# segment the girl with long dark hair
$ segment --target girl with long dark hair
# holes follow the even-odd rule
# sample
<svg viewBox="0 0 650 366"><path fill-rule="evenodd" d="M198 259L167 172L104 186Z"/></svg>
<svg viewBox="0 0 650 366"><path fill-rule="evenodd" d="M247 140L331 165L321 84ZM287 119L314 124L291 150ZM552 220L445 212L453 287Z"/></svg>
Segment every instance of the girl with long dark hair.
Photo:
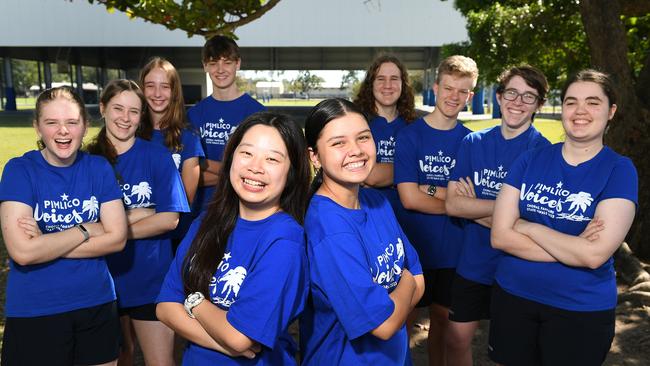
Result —
<svg viewBox="0 0 650 366"><path fill-rule="evenodd" d="M374 189L359 188L372 171L376 156L375 145L365 116L353 103L342 99L327 99L313 108L306 121L305 132L312 162L318 173L312 185L312 196L305 222L308 241L308 254L310 262L311 296L307 309L301 320L301 339L304 365L352 365L357 364L404 365L408 355L408 338L405 327L406 318L422 295L424 287L418 256L401 229L387 199Z"/></svg>
<svg viewBox="0 0 650 366"><path fill-rule="evenodd" d="M310 174L304 137L298 125L282 115L262 112L249 116L231 135L224 151L222 168L212 200L205 212L195 220L177 251L176 258L170 268L158 299L157 313L161 320L189 341L183 357L183 364L258 365L294 365L296 348L288 332L288 325L302 312L308 289L307 263L302 224L307 200Z"/></svg>

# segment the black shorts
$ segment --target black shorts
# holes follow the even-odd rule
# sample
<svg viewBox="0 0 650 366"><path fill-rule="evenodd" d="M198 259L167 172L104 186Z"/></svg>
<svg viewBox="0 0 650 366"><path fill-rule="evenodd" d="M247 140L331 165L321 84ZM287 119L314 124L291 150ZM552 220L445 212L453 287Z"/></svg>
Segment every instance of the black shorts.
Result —
<svg viewBox="0 0 650 366"><path fill-rule="evenodd" d="M453 283L452 290L452 303L449 310L449 320L457 322L466 322L477 321L490 318L490 304L492 285L487 285L469 280L456 273Z"/></svg>
<svg viewBox="0 0 650 366"><path fill-rule="evenodd" d="M580 312L561 309L525 299L508 293L495 284L492 299L492 317L489 336L489 357L499 364L513 365L602 365L610 348L615 333L615 310Z"/></svg>
<svg viewBox="0 0 650 366"><path fill-rule="evenodd" d="M452 290L452 285L455 273L455 268L443 268L437 269L425 270L423 274L425 285L425 289L422 297L416 307L427 307L434 303L435 303L448 309L451 304Z"/></svg>
<svg viewBox="0 0 650 366"><path fill-rule="evenodd" d="M46 365L50 366L59 365L92 365L106 363L118 359L120 327L115 301L105 304L47 316L23 318L13 317L7 317L5 326L2 351L2 365Z"/></svg>
<svg viewBox="0 0 650 366"><path fill-rule="evenodd" d="M132 307L118 308L119 316L129 316L131 319L145 321L158 321L158 318L156 316L156 303L151 303Z"/></svg>

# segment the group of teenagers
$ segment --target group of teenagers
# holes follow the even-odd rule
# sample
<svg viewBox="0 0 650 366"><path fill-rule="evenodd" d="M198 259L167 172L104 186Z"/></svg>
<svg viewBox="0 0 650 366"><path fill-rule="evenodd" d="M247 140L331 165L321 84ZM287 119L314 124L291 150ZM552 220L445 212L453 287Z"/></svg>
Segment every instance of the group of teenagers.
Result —
<svg viewBox="0 0 650 366"><path fill-rule="evenodd" d="M242 60L236 42L220 35L205 42L202 63L212 82L213 93L185 112L179 74L168 61L155 57L141 71L139 81L112 80L99 97L103 128L88 146L81 147L90 122L83 102L70 87L46 89L36 100L34 123L39 148L7 162L0 183L0 215L3 237L10 259L1 365L131 365L136 341L147 365L174 365L174 333L187 340L183 355L183 365L295 365L363 365L410 365L409 333L421 307L430 319L428 346L429 365L472 365L472 340L481 319L490 319L488 356L499 365L599 365L604 361L614 336L616 284L612 255L624 239L636 213L638 181L633 162L603 145L603 137L617 108L617 96L609 75L588 69L569 77L561 93L564 142L551 145L532 124L536 112L543 106L549 86L542 72L528 65L508 68L498 77L496 95L502 114L500 125L472 133L457 118L471 98L479 76L475 61L465 56L450 56L440 63L434 84L435 110L418 118L407 70L398 58L382 54L370 65L354 101L328 98L311 109L303 127L284 115L272 113L236 87L235 78ZM289 325L299 320L299 348L289 332Z"/></svg>

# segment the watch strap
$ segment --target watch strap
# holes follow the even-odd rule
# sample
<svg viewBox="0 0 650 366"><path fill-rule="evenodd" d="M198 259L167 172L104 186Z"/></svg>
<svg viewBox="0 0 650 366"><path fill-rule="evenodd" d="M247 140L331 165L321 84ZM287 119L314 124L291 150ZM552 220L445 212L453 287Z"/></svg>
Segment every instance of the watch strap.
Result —
<svg viewBox="0 0 650 366"><path fill-rule="evenodd" d="M88 231L82 224L79 224L75 226L80 230L80 232L83 234L84 238L83 242L88 241L90 237L90 235Z"/></svg>

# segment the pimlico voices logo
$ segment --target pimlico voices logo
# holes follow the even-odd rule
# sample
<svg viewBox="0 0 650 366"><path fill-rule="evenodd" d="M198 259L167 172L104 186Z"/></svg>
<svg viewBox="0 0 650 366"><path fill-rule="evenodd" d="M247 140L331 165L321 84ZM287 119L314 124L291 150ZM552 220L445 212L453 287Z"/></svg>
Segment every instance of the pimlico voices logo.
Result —
<svg viewBox="0 0 650 366"><path fill-rule="evenodd" d="M396 286L395 276L399 276L402 273L402 269L405 257L404 246L402 240L398 236L396 244L390 243L384 248L383 253L376 257L375 268L370 270L373 276L373 281L387 289L389 289Z"/></svg>
<svg viewBox="0 0 650 366"><path fill-rule="evenodd" d="M234 132L237 127L225 122L223 118L219 118L218 122L208 122L201 126L200 129L201 138L207 142L205 143L218 144L225 144L228 140L230 135Z"/></svg>
<svg viewBox="0 0 650 366"><path fill-rule="evenodd" d="M450 172L455 166L456 160L453 158L444 154L442 150L439 150L437 155L426 155L423 160L419 160L419 166L421 171L426 174L427 179L442 179L446 180L449 178Z"/></svg>
<svg viewBox="0 0 650 366"><path fill-rule="evenodd" d="M474 171L473 182L476 188L482 187L485 188L482 193L485 195L496 197L502 186L504 180L508 172L504 169L502 165L498 165L497 169L488 169L486 168L478 171Z"/></svg>
<svg viewBox="0 0 650 366"><path fill-rule="evenodd" d="M532 211L554 218L580 222L581 221L590 221L593 217L586 216L586 212L594 200L590 193L582 191L573 194L570 190L564 188L564 184L560 181L554 186L548 186L542 183L537 183L528 187L527 183L522 183L520 193L520 200L526 202L526 207L528 211Z"/></svg>
<svg viewBox="0 0 650 366"><path fill-rule="evenodd" d="M96 222L98 217L99 209L99 202L95 196L91 196L86 201L78 198L70 198L69 194L64 193L60 196L60 200L45 200L41 203L37 202L34 210L33 217L38 222L43 222L47 231L62 231L75 225L87 222Z"/></svg>

